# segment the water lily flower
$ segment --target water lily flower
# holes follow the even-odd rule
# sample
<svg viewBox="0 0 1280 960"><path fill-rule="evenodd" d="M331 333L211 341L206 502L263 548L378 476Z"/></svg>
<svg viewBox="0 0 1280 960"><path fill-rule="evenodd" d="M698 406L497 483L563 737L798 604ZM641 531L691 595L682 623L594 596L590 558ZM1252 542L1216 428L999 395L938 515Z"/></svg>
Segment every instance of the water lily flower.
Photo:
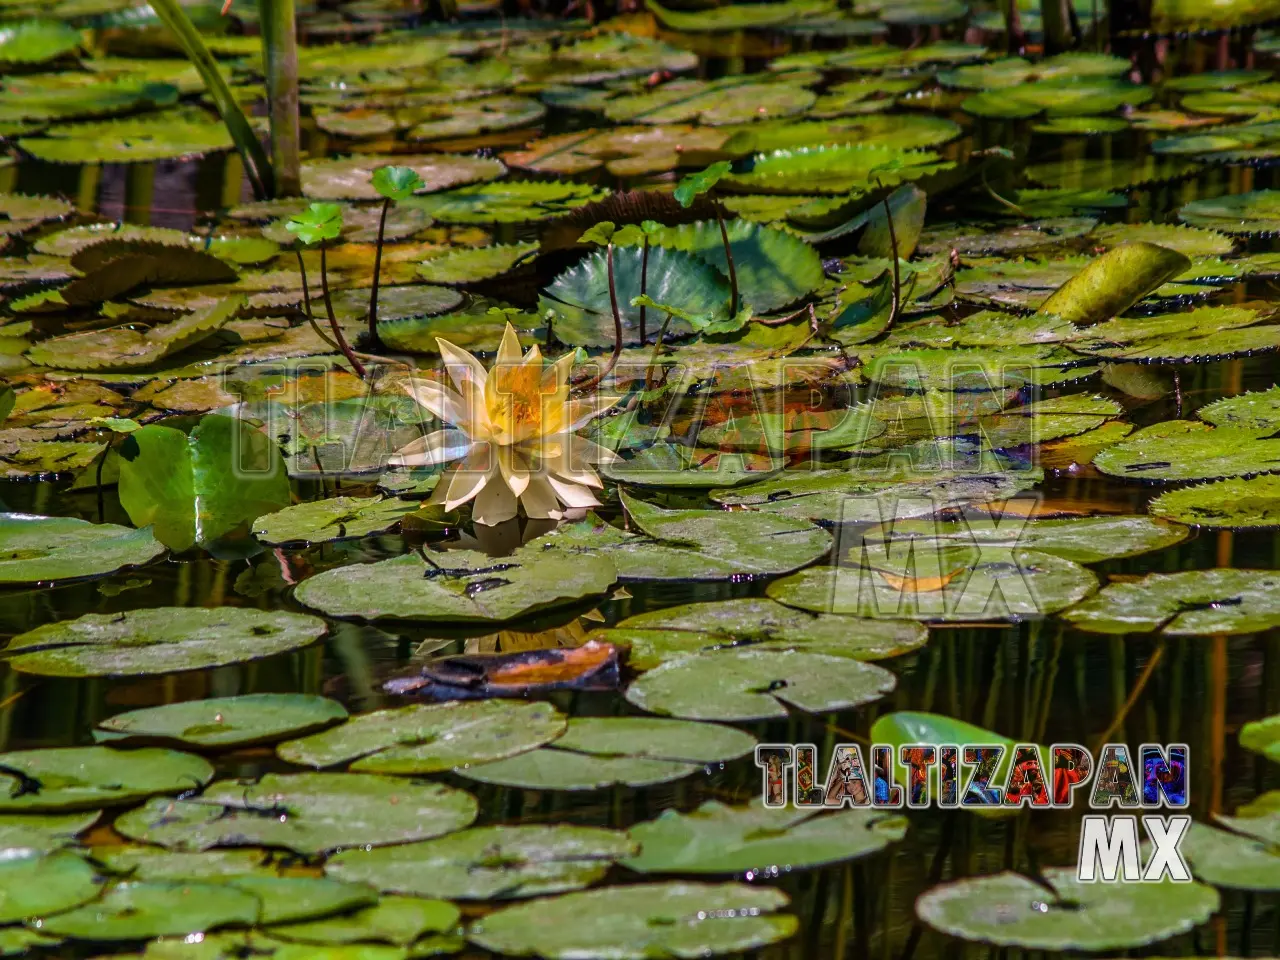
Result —
<svg viewBox="0 0 1280 960"><path fill-rule="evenodd" d="M442 476L430 501L451 510L474 499L473 518L478 524L495 525L516 517L519 503L531 519L561 519L566 511L600 505L591 489L604 486L590 464L613 462L615 453L575 433L618 401L595 394L581 399L569 399L569 376L574 360L572 353L547 366L535 344L522 356L517 333L508 322L492 369L487 371L477 357L439 337L436 342L455 390L442 382L413 378L403 388L423 407L451 426L431 433L398 450L388 461L392 466L431 466L460 461Z"/></svg>

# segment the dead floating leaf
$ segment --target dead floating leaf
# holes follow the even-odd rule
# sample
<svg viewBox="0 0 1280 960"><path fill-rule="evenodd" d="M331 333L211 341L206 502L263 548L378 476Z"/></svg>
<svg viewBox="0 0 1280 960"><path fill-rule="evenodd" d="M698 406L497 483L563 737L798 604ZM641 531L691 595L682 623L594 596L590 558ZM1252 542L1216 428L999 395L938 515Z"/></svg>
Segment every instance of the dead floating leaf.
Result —
<svg viewBox="0 0 1280 960"><path fill-rule="evenodd" d="M445 658L424 666L415 674L391 679L384 686L385 692L435 700L527 696L558 690L612 691L618 688L620 681L620 661L618 647L608 643L591 641L577 648L532 650L493 655L465 655Z"/></svg>
<svg viewBox="0 0 1280 960"><path fill-rule="evenodd" d="M879 569L874 570L890 587L896 590L917 593L937 592L943 590L952 580L967 568L958 567L940 576L920 578L901 576Z"/></svg>

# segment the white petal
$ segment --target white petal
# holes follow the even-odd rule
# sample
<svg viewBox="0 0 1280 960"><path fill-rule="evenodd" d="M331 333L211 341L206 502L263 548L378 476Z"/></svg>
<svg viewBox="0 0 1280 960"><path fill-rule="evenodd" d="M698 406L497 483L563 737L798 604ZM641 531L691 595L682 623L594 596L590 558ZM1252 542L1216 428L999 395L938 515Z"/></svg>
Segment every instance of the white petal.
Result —
<svg viewBox="0 0 1280 960"><path fill-rule="evenodd" d="M499 524L511 519L517 515L518 500L499 474L495 474L490 482L486 483L476 498L473 508L473 518L476 523L491 526Z"/></svg>
<svg viewBox="0 0 1280 960"><path fill-rule="evenodd" d="M553 476L547 478L547 482L554 490L559 500L571 509L582 509L601 504L587 487L563 481Z"/></svg>
<svg viewBox="0 0 1280 960"><path fill-rule="evenodd" d="M546 477L536 476L532 477L520 499L528 516L535 519L558 519L560 512L556 492L551 482Z"/></svg>
<svg viewBox="0 0 1280 960"><path fill-rule="evenodd" d="M509 446L496 446L497 460L503 478L508 486L517 497L521 497L529 484L530 478L528 464L518 452Z"/></svg>
<svg viewBox="0 0 1280 960"><path fill-rule="evenodd" d="M491 454L486 444L476 444L466 458L453 472L445 503L446 510L452 510L477 496L489 481L495 479L501 480L495 464L491 464Z"/></svg>
<svg viewBox="0 0 1280 960"><path fill-rule="evenodd" d="M443 384L435 381L415 378L402 382L402 387L409 396L433 415L446 422L465 427L466 408L461 396Z"/></svg>
<svg viewBox="0 0 1280 960"><path fill-rule="evenodd" d="M450 376L459 390L465 393L467 380L478 385L482 390L487 378L487 373L482 363L470 353L441 338L436 338L437 346Z"/></svg>
<svg viewBox="0 0 1280 960"><path fill-rule="evenodd" d="M456 429L446 429L434 432L418 439L398 450L388 459L388 466L406 466L406 467L443 465L466 455L472 447L472 442L466 434Z"/></svg>
<svg viewBox="0 0 1280 960"><path fill-rule="evenodd" d="M517 334L512 324L508 321L496 355L495 366L515 365L522 362L521 350Z"/></svg>

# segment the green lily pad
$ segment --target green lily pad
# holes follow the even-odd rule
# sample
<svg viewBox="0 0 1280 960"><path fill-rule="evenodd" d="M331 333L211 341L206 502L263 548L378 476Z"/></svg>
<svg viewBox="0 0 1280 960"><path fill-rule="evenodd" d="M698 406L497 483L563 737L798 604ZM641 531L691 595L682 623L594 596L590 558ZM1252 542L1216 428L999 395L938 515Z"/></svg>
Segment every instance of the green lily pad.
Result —
<svg viewBox="0 0 1280 960"><path fill-rule="evenodd" d="M1087 235L1094 227L1097 221L1090 217L1065 216L1006 226L974 225L959 223L946 223L933 226L923 232L918 250L927 254L945 253L953 249L965 256L1002 253L1028 253L1042 249L1059 247L1072 240Z"/></svg>
<svg viewBox="0 0 1280 960"><path fill-rule="evenodd" d="M27 20L8 24L0 29L0 62L12 64L35 64L50 61L79 49L82 43L80 32L68 24L52 20Z"/></svg>
<svg viewBox="0 0 1280 960"><path fill-rule="evenodd" d="M327 878L300 876L251 875L228 878L225 882L229 885L254 895L259 902L258 924L265 925L312 920L369 906L376 902L376 895L366 887L342 882Z"/></svg>
<svg viewBox="0 0 1280 960"><path fill-rule="evenodd" d="M75 844L77 836L95 823L101 814L99 810L90 810L82 813L56 814L8 814L0 817L0 849L20 848L42 852L46 852Z"/></svg>
<svg viewBox="0 0 1280 960"><path fill-rule="evenodd" d="M516 261L524 259L539 249L537 243L515 243L473 248L453 248L420 264L417 273L425 280L431 283L448 284L460 284L471 283L499 276L511 270Z"/></svg>
<svg viewBox="0 0 1280 960"><path fill-rule="evenodd" d="M501 786L542 791L592 791L619 785L642 787L681 779L701 769L699 765L681 761L629 756L603 756L545 747L500 761L474 766L461 772L470 779Z"/></svg>
<svg viewBox="0 0 1280 960"><path fill-rule="evenodd" d="M1176 251L1150 243L1135 241L1122 243L1088 264L1080 273L1070 279L1040 305L1039 312L1075 323L1094 323L1118 315L1163 283L1190 267L1190 259Z"/></svg>
<svg viewBox="0 0 1280 960"><path fill-rule="evenodd" d="M1172 420L1163 422L1138 430L1127 439L1103 450L1094 459L1094 465L1102 472L1113 476L1159 482L1217 479L1236 476L1247 476L1280 471L1280 440L1268 439L1257 431L1239 427L1211 427L1201 422Z"/></svg>
<svg viewBox="0 0 1280 960"><path fill-rule="evenodd" d="M0 517L0 584L15 584L64 581L104 575L123 569L144 565L162 555L166 549L152 535L150 529L134 530L113 524L97 524L70 517L46 517L15 513L2 513Z"/></svg>
<svg viewBox="0 0 1280 960"><path fill-rule="evenodd" d="M1196 880L1220 889L1268 892L1280 890L1280 859L1272 846L1252 836L1235 833L1202 823L1193 822L1183 838L1179 848ZM1249 824L1249 818L1220 818L1221 822L1232 826Z"/></svg>
<svg viewBox="0 0 1280 960"><path fill-rule="evenodd" d="M320 768L350 762L352 771L391 774L428 774L491 761L531 750L559 737L564 732L566 720L551 704L485 700L407 706L364 714L333 730L281 744L276 753L287 762Z"/></svg>
<svg viewBox="0 0 1280 960"><path fill-rule="evenodd" d="M56 851L48 854L25 848L9 848L0 859L0 922L8 924L69 910L95 898L103 883L89 863L72 851Z"/></svg>
<svg viewBox="0 0 1280 960"><path fill-rule="evenodd" d="M829 11L833 5L826 0L793 0L755 4L745 7L726 7L691 11L667 8L654 0L647 0L646 7L666 27L673 30L694 32L715 31L732 31L773 27L820 15Z"/></svg>
<svg viewBox="0 0 1280 960"><path fill-rule="evenodd" d="M271 936L300 943L322 945L371 942L385 942L402 946L414 944L427 934L451 932L456 926L461 912L453 904L443 901L404 896L383 896L373 905L337 916L312 921L275 925L270 930ZM326 865L330 866L345 854L340 854Z"/></svg>
<svg viewBox="0 0 1280 960"><path fill-rule="evenodd" d="M202 850L217 846L280 846L308 856L345 847L396 844L438 836L468 826L476 817L478 806L472 795L449 786L367 774L306 773L289 775L265 774L258 782L227 780L210 785L198 798L153 802L116 819L116 830L129 838L178 850Z"/></svg>
<svg viewBox="0 0 1280 960"><path fill-rule="evenodd" d="M1179 220L1192 225L1212 229L1229 234L1256 234L1267 235L1280 232L1280 190L1260 190L1192 201L1182 206L1178 212Z"/></svg>
<svg viewBox="0 0 1280 960"><path fill-rule="evenodd" d="M158 794L179 793L203 786L213 777L213 767L200 757L165 749L147 749L122 751L100 746L20 751L0 754L0 764L7 787L0 799L0 813L82 810L128 803Z"/></svg>
<svg viewBox="0 0 1280 960"><path fill-rule="evenodd" d="M788 938L799 926L793 916L773 912L789 904L785 894L773 888L735 884L653 883L615 886L593 891L577 892L509 907L488 915L468 928L467 938L482 948L509 955L535 955L553 960L590 956L607 957L617 960L649 960L656 957L689 958L748 951Z"/></svg>
<svg viewBox="0 0 1280 960"><path fill-rule="evenodd" d="M327 861L326 874L386 891L457 900L489 900L524 898L581 889L601 879L615 862L635 852L636 846L625 833L593 827L562 825L523 825L474 828L434 840L379 849L344 851Z"/></svg>
<svg viewBox="0 0 1280 960"><path fill-rule="evenodd" d="M788 717L788 706L812 713L831 712L874 702L894 690L897 677L882 668L850 659L792 650L754 650L749 648L699 654L671 661L641 675L626 691L626 699L638 707L652 713L689 719L733 721Z"/></svg>
<svg viewBox="0 0 1280 960"><path fill-rule="evenodd" d="M565 551L523 549L497 561L478 551L460 550L437 553L428 561L418 554L409 554L371 564L359 564L331 570L305 580L294 593L299 602L335 617L355 617L371 620L383 619L470 622L497 622L607 592L618 575L613 565L602 557L582 558Z"/></svg>
<svg viewBox="0 0 1280 960"><path fill-rule="evenodd" d="M1241 728L1239 735L1239 743L1243 748L1262 755L1274 762L1280 762L1280 716L1273 715L1264 719L1245 723Z"/></svg>
<svg viewBox="0 0 1280 960"><path fill-rule="evenodd" d="M79 618L46 624L13 638L3 653L9 664L19 672L54 677L92 677L154 675L209 668L259 659L310 645L322 637L328 628L320 618L290 612L228 607L198 608L157 607L116 614L87 614Z"/></svg>
<svg viewBox="0 0 1280 960"><path fill-rule="evenodd" d="M1280 347L1280 328L1257 325L1269 319L1268 314L1245 306L1207 306L1180 313L1128 318L1121 317L1096 325L1081 333L1070 345L1071 349L1086 355L1139 363L1185 363L1226 357Z"/></svg>
<svg viewBox="0 0 1280 960"><path fill-rule="evenodd" d="M464 187L444 192L411 198L405 203L426 213L439 222L455 224L517 223L549 219L569 213L586 204L603 198L603 192L589 185L564 181L513 181L509 180Z"/></svg>
<svg viewBox="0 0 1280 960"><path fill-rule="evenodd" d="M174 703L118 714L100 723L94 735L109 742L122 740L171 741L188 746L222 749L270 742L300 735L345 720L348 714L341 704L323 697L305 694L275 694L267 693Z"/></svg>
<svg viewBox="0 0 1280 960"><path fill-rule="evenodd" d="M1111 247L1122 243L1140 241L1154 244L1180 252L1190 257L1228 255L1234 250L1235 242L1226 235L1210 229L1172 224L1144 223L1128 224L1108 224L1097 226L1090 235L1090 240L1102 246Z"/></svg>
<svg viewBox="0 0 1280 960"><path fill-rule="evenodd" d="M732 418L698 432L699 442L711 448L796 453L812 450L853 450L864 447L868 441L884 433L887 426L874 418L869 410L852 408L824 413L793 415L766 413Z"/></svg>
<svg viewBox="0 0 1280 960"><path fill-rule="evenodd" d="M931 151L887 148L874 143L861 143L851 145L809 147L776 150L753 157L749 171L727 175L723 182L735 190L775 194L843 194L855 190L868 192L878 180L888 187L946 169L952 165Z"/></svg>
<svg viewBox="0 0 1280 960"><path fill-rule="evenodd" d="M660 124L694 122L709 126L742 124L803 114L816 103L816 94L786 77L779 77L776 82L752 82L753 76L731 76L714 80L680 79L640 92L613 97L603 105L605 116L616 123Z"/></svg>
<svg viewBox="0 0 1280 960"><path fill-rule="evenodd" d="M378 334L384 344L394 349L412 353L439 355L437 338L444 339L456 346L473 353L497 351L508 323L514 326L522 342L527 342L545 332L546 324L544 319L533 313L490 312L474 300L465 307L448 313L431 316L385 320L379 315Z"/></svg>
<svg viewBox="0 0 1280 960"><path fill-rule="evenodd" d="M102 865L110 874L126 879L152 881L214 881L258 875L275 877L275 867L270 864L271 852L259 849L234 849L193 852L177 852L150 845L116 843L91 848L90 855L93 861Z"/></svg>
<svg viewBox="0 0 1280 960"><path fill-rule="evenodd" d="M1130 191L1158 183L1171 182L1192 176L1198 169L1197 165L1182 158L1151 156L1139 156L1132 159L1082 159L1061 160L1028 165L1024 171L1027 178L1042 186L1091 191Z"/></svg>
<svg viewBox="0 0 1280 960"><path fill-rule="evenodd" d="M880 618L912 618L928 621L1014 621L1054 613L1070 607L1096 590L1099 583L1093 573L1075 563L1043 552L1007 545L983 549L977 546L903 545L895 552L871 542L861 558L848 565L815 567L771 583L766 594L784 604L814 611Z"/></svg>
<svg viewBox="0 0 1280 960"><path fill-rule="evenodd" d="M501 95L422 108L413 112L413 120L417 121L405 136L412 141L431 141L474 136L528 126L539 122L546 115L546 108L539 102L528 97Z"/></svg>
<svg viewBox="0 0 1280 960"><path fill-rule="evenodd" d="M1110 584L1095 596L1066 612L1063 617L1075 627L1092 632L1115 634L1157 632L1166 636L1195 636L1262 632L1280 624L1280 575L1268 571L1221 568L1189 571L1171 574L1150 574L1137 581Z"/></svg>
<svg viewBox="0 0 1280 960"><path fill-rule="evenodd" d="M254 520L252 534L266 544L309 544L359 538L388 531L405 516L418 508L418 504L398 499L336 497L329 499L298 504L277 512L261 516Z"/></svg>
<svg viewBox="0 0 1280 960"><path fill-rule="evenodd" d="M231 149L234 145L225 125L215 121L202 111L176 110L126 118L59 125L48 128L41 137L21 137L17 143L22 150L45 162L66 164L101 163L136 163L198 156Z"/></svg>
<svg viewBox="0 0 1280 960"><path fill-rule="evenodd" d="M1280 386L1274 386L1265 391L1245 393L1234 397L1226 397L1200 408L1195 415L1201 419L1220 427L1236 427L1264 432L1280 430Z"/></svg>
<svg viewBox="0 0 1280 960"><path fill-rule="evenodd" d="M373 172L381 166L394 165L410 167L423 179L425 191L439 191L500 177L505 173L505 167L500 161L491 158L446 154L432 154L419 156L392 156L360 155L344 158L308 160L302 164L301 171L303 194L308 197L328 200L347 199L373 200L381 197L371 182Z"/></svg>
<svg viewBox="0 0 1280 960"><path fill-rule="evenodd" d="M229 885L196 883L126 882L111 887L100 899L79 908L44 918L41 923L42 932L91 941L139 940L160 936L180 936L199 933L222 926L252 925L259 915L259 900L252 894Z"/></svg>
<svg viewBox="0 0 1280 960"><path fill-rule="evenodd" d="M794 649L859 660L873 661L897 656L922 647L928 640L927 628L913 621L873 620L801 611L764 598L743 598L730 600L680 605L625 618L603 634L603 640L629 648L628 666L637 670L647 670L679 657L725 648L748 647L755 649Z"/></svg>
<svg viewBox="0 0 1280 960"><path fill-rule="evenodd" d="M694 448L672 443L656 443L639 451L631 458L608 465L603 471L606 477L620 483L643 487L704 489L715 487L730 487L763 479L782 469L784 461L766 456L723 452L713 448Z"/></svg>
<svg viewBox="0 0 1280 960"><path fill-rule="evenodd" d="M1149 504L1148 509L1155 516L1191 526L1220 529L1239 529L1280 527L1280 475L1269 474L1246 479L1232 478L1166 491Z"/></svg>
<svg viewBox="0 0 1280 960"><path fill-rule="evenodd" d="M949 882L925 892L916 902L916 915L933 929L966 940L1028 949L1098 951L1142 947L1189 931L1218 911L1218 892L1200 883L1179 883L1167 878L1156 883L1110 884L1079 882L1073 868L1048 868L1042 872L1049 889L1017 873L1010 872Z"/></svg>
<svg viewBox="0 0 1280 960"><path fill-rule="evenodd" d="M879 852L905 835L908 821L896 812L858 808L831 812L797 809L769 809L757 804L733 808L717 801L708 801L688 815L673 809L664 811L657 819L637 824L629 830L629 836L640 845L641 853L624 861L624 865L641 873L684 874L752 874L759 869L766 877L782 863L793 871L856 859Z"/></svg>

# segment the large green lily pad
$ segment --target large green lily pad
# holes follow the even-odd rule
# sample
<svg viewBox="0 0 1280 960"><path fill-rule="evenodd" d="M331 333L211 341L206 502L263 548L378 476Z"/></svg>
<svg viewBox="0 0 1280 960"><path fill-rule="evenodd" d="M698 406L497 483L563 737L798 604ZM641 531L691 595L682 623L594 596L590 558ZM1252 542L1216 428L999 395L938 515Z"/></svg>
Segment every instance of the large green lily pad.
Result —
<svg viewBox="0 0 1280 960"><path fill-rule="evenodd" d="M53 20L26 20L7 24L0 31L0 62L12 64L34 64L50 61L78 49L82 43L80 33L69 24Z"/></svg>
<svg viewBox="0 0 1280 960"><path fill-rule="evenodd" d="M284 611L268 611L231 607L197 608L156 607L117 614L87 614L79 618L47 624L13 638L3 653L11 666L21 672L56 677L85 677L153 675L201 669L254 660L308 646L324 635L327 626L320 618Z"/></svg>
<svg viewBox="0 0 1280 960"><path fill-rule="evenodd" d="M0 849L20 848L45 852L75 844L77 836L95 823L102 812L95 810L91 810L81 813L55 814L8 814L0 817Z"/></svg>
<svg viewBox="0 0 1280 960"><path fill-rule="evenodd" d="M1181 220L1192 225L1210 228L1231 234L1272 234L1280 232L1280 190L1259 190L1191 201L1180 208L1178 215Z"/></svg>
<svg viewBox="0 0 1280 960"><path fill-rule="evenodd" d="M347 712L338 701L310 694L273 694L267 693L173 703L118 714L100 723L94 735L105 741L170 741L189 746L221 749L270 742L296 736L346 720Z"/></svg>
<svg viewBox="0 0 1280 960"><path fill-rule="evenodd" d="M1233 829L1240 824L1245 835L1194 821L1183 838L1179 848L1196 880L1220 889L1272 892L1280 890L1280 857L1269 843L1247 834L1249 818L1220 818L1221 822L1229 824Z"/></svg>
<svg viewBox="0 0 1280 960"><path fill-rule="evenodd" d="M1148 509L1155 516L1195 527L1233 529L1270 528L1280 526L1280 475L1269 474L1244 479L1232 478L1170 490L1162 494L1149 504Z"/></svg>
<svg viewBox="0 0 1280 960"><path fill-rule="evenodd" d="M1210 887L1197 883L1178 883L1167 878L1157 883L1109 884L1076 881L1074 868L1048 868L1042 872L1049 889L1019 874L1008 872L944 883L926 892L916 901L916 916L938 931L970 941L1035 950L1077 950L1094 952L1142 947L1189 931L1218 911L1219 895Z"/></svg>
<svg viewBox="0 0 1280 960"><path fill-rule="evenodd" d="M325 200L344 199L378 200L379 196L371 181L373 171L380 167L390 165L409 166L424 180L423 191L436 191L497 178L505 173L505 166L497 159L447 154L416 156L383 156L359 155L346 158L308 160L301 167L303 193L307 196Z"/></svg>
<svg viewBox="0 0 1280 960"><path fill-rule="evenodd" d="M604 557L585 558L562 550L536 550L527 547L499 560L477 551L464 550L406 555L371 564L357 564L328 571L305 580L294 593L299 602L333 616L374 620L383 619L472 622L496 622L606 592L618 578L614 566Z"/></svg>
<svg viewBox="0 0 1280 960"><path fill-rule="evenodd" d="M375 497L366 498L356 497L337 497L294 505L277 512L258 517L253 523L253 534L263 543L296 545L360 538L389 530L407 514L416 510L420 505L404 500Z"/></svg>
<svg viewBox="0 0 1280 960"><path fill-rule="evenodd" d="M128 803L158 794L175 794L201 787L213 778L213 767L200 757L171 750L154 748L126 751L100 746L18 751L0 754L0 768L3 772L4 793L0 797L0 813L84 810Z"/></svg>
<svg viewBox="0 0 1280 960"><path fill-rule="evenodd" d="M832 812L798 809L768 809L758 803L735 808L716 801L708 801L688 815L670 808L657 818L631 827L629 836L640 845L640 853L624 861L625 866L642 873L683 874L750 874L758 870L767 875L782 864L791 870L806 869L874 854L906 835L906 819L892 811L855 808Z"/></svg>
<svg viewBox="0 0 1280 960"><path fill-rule="evenodd" d="M593 827L565 825L518 825L474 828L426 842L367 850L350 850L337 854L326 863L326 874L346 880L367 884L383 891L460 900L487 900L523 898L580 889L600 880L615 862L634 853L638 847L625 833Z"/></svg>
<svg viewBox="0 0 1280 960"><path fill-rule="evenodd" d="M472 248L453 248L422 262L418 268L419 275L429 283L444 284L461 284L472 283L499 276L509 271L518 260L527 259L539 249L536 243L514 243Z"/></svg>
<svg viewBox="0 0 1280 960"><path fill-rule="evenodd" d="M352 761L351 769L358 772L394 774L425 774L490 762L537 748L559 737L565 730L566 718L549 703L525 703L495 700L479 700L408 706L366 713L341 726L319 734L281 744L276 751L282 759L304 766L325 767Z"/></svg>
<svg viewBox="0 0 1280 960"><path fill-rule="evenodd" d="M605 467L603 474L619 483L635 486L665 488L706 489L714 487L730 487L763 479L781 469L785 462L779 458L757 454L723 452L716 448L690 448L679 444L663 442L644 448L628 459L615 462Z"/></svg>
<svg viewBox="0 0 1280 960"><path fill-rule="evenodd" d="M1149 574L1140 580L1110 584L1095 596L1066 612L1063 617L1077 628L1093 632L1115 634L1157 632L1167 636L1200 636L1262 632L1280 624L1280 574L1269 571L1220 568L1168 574Z"/></svg>
<svg viewBox="0 0 1280 960"><path fill-rule="evenodd" d="M405 946L413 944L425 935L435 933L448 933L456 927L460 914L457 907L445 901L403 896L383 896L374 905L340 915L312 921L274 925L270 931L271 936L318 946L349 943L384 942ZM352 957L348 960L378 960L374 958Z"/></svg>
<svg viewBox="0 0 1280 960"><path fill-rule="evenodd" d="M1161 422L1139 430L1126 439L1101 451L1094 459L1094 465L1103 473L1123 478L1162 482L1214 479L1280 472L1280 440L1268 438L1265 433L1240 427L1210 427L1198 421L1171 420Z"/></svg>
<svg viewBox="0 0 1280 960"><path fill-rule="evenodd" d="M213 784L196 798L153 802L116 819L116 830L130 838L179 850L201 850L219 846L257 846L282 847L307 855L348 847L388 845L435 837L467 826L475 819L479 805L469 793L446 786L368 774L309 773L288 775L266 774L258 782L226 780Z"/></svg>
<svg viewBox="0 0 1280 960"><path fill-rule="evenodd" d="M1095 323L1118 315L1165 282L1186 270L1192 264L1188 258L1175 250L1140 241L1132 241L1119 244L1088 264L1081 272L1069 280L1040 305L1038 312L1078 324Z"/></svg>
<svg viewBox="0 0 1280 960"><path fill-rule="evenodd" d="M114 524L97 524L71 517L48 517L17 513L2 513L0 517L0 584L15 584L64 581L109 574L121 569L143 565L162 555L166 548L152 536L150 529L134 530Z"/></svg>
<svg viewBox="0 0 1280 960"><path fill-rule="evenodd" d="M42 932L91 941L141 940L159 936L184 936L223 926L251 925L258 919L260 902L253 894L230 885L197 883L125 882L110 888L101 899L77 909L44 918L41 924Z"/></svg>
<svg viewBox="0 0 1280 960"><path fill-rule="evenodd" d="M1236 427L1266 431L1280 430L1280 386L1274 386L1265 391L1249 392L1231 397L1226 397L1200 408L1196 414L1199 418L1217 426Z"/></svg>
<svg viewBox="0 0 1280 960"><path fill-rule="evenodd" d="M882 668L850 659L792 650L754 650L750 648L699 654L670 661L642 675L627 688L626 699L648 712L688 719L730 721L788 717L788 706L813 713L838 711L873 702L890 693L896 685L896 676Z"/></svg>
<svg viewBox="0 0 1280 960"><path fill-rule="evenodd" d="M64 911L96 898L103 883L91 865L75 853L63 850L45 854L32 849L8 848L0 859L0 922L8 924Z"/></svg>
<svg viewBox="0 0 1280 960"><path fill-rule="evenodd" d="M694 958L752 950L785 939L794 933L798 923L792 915L773 913L789 903L787 895L773 888L734 884L657 883L615 886L594 891L577 892L509 907L486 916L467 929L468 940L495 953L521 956L534 955L552 960L571 960L582 957L607 957L613 960L651 960L655 958Z"/></svg>

